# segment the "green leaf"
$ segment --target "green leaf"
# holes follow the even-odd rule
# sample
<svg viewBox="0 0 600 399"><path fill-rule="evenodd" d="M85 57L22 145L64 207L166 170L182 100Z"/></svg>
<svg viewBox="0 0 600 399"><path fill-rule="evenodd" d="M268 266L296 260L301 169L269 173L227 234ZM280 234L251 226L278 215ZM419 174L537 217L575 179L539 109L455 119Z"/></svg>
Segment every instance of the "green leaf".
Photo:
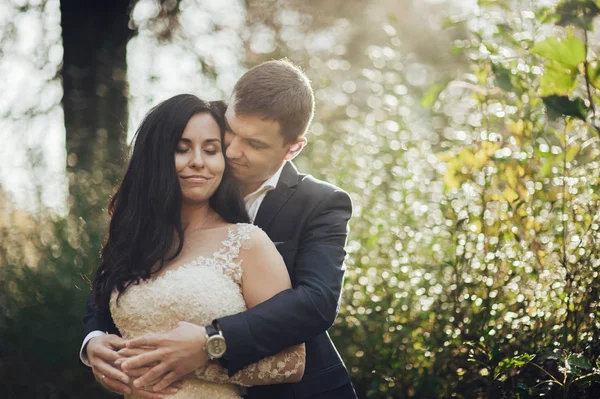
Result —
<svg viewBox="0 0 600 399"><path fill-rule="evenodd" d="M569 162L573 160L578 153L580 149L580 145L573 145L569 147L566 154L566 158L567 162Z"/></svg>
<svg viewBox="0 0 600 399"><path fill-rule="evenodd" d="M505 91L513 91L513 85L511 81L511 71L500 64L492 63L492 70L495 76L496 85Z"/></svg>
<svg viewBox="0 0 600 399"><path fill-rule="evenodd" d="M521 367L530 362L536 357L536 355L522 354L522 355L507 359L502 360L497 366L494 371L494 379L498 379L498 377L507 372L517 368Z"/></svg>
<svg viewBox="0 0 600 399"><path fill-rule="evenodd" d="M551 159L547 159L546 161L545 159L543 166L540 171L541 176L544 177L548 177L552 169L553 165L553 163Z"/></svg>
<svg viewBox="0 0 600 399"><path fill-rule="evenodd" d="M540 360L548 360L563 361L564 357L562 353L559 349L554 349L547 348L540 350L537 354Z"/></svg>
<svg viewBox="0 0 600 399"><path fill-rule="evenodd" d="M569 95L574 91L577 86L576 78L577 76L577 69L570 69L565 67L564 65L554 61L550 61L546 63L544 73L541 78L540 85L540 93L542 96L559 95Z"/></svg>
<svg viewBox="0 0 600 399"><path fill-rule="evenodd" d="M421 99L420 103L423 108L430 108L434 105L438 98L440 94L447 86L448 82L444 81L445 82L440 82L435 84L428 89L425 93Z"/></svg>
<svg viewBox="0 0 600 399"><path fill-rule="evenodd" d="M562 26L574 25L586 30L592 30L593 26L592 21L596 16L600 14L600 9L597 0L564 0L556 6L557 25Z"/></svg>
<svg viewBox="0 0 600 399"><path fill-rule="evenodd" d="M514 393L516 398L521 399L528 399L537 396L538 393L539 395L539 389L535 387L530 387L526 384L521 382L516 384L513 390L513 394Z"/></svg>
<svg viewBox="0 0 600 399"><path fill-rule="evenodd" d="M568 37L561 39L550 37L541 42L537 43L530 51L532 53L552 61L555 61L563 65L569 69L575 69L581 63L585 61L585 44L579 39L569 35Z"/></svg>
<svg viewBox="0 0 600 399"><path fill-rule="evenodd" d="M600 89L600 62L596 62L590 65L589 66L587 72L588 78L590 82L595 88Z"/></svg>
<svg viewBox="0 0 600 399"><path fill-rule="evenodd" d="M553 7L547 6L543 6L545 7L540 7L535 11L536 19L538 19L540 23L545 24L552 23L556 21L559 17L556 13Z"/></svg>
<svg viewBox="0 0 600 399"><path fill-rule="evenodd" d="M568 357L567 361L569 365L570 365L572 369L575 368L586 371L590 371L594 368L593 367L590 361L585 357L581 354L573 354Z"/></svg>
<svg viewBox="0 0 600 399"><path fill-rule="evenodd" d="M511 10L510 9L510 5L507 2L499 0L479 0L478 2L478 6L482 8L487 7L495 7L503 9L507 11Z"/></svg>
<svg viewBox="0 0 600 399"><path fill-rule="evenodd" d="M585 121L587 108L583 99L579 98L575 98L574 100L570 100L567 96L563 96L551 95L552 96L543 97L542 99L547 108L549 118L554 119L560 116L570 116L578 118Z"/></svg>

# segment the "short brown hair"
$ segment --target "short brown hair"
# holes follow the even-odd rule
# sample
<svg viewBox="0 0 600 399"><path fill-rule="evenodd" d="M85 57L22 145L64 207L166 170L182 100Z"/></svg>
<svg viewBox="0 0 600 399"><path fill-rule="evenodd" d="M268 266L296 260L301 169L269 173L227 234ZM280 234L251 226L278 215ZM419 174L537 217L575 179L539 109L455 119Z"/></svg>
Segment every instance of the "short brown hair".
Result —
<svg viewBox="0 0 600 399"><path fill-rule="evenodd" d="M235 97L235 114L247 114L258 115L264 119L271 120L279 122L282 135L284 136L286 143L293 141L305 133L313 117L314 109L314 95L308 78L300 69L287 60L273 60L258 65L249 70L239 79L234 88L233 93Z"/></svg>

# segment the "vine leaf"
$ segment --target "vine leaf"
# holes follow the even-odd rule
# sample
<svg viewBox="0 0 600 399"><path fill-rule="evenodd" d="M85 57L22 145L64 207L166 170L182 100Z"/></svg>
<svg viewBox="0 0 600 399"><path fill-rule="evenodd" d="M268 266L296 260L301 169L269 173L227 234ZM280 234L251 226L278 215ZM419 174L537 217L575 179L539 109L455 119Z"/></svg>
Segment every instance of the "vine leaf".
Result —
<svg viewBox="0 0 600 399"><path fill-rule="evenodd" d="M507 372L523 366L528 363L532 361L537 355L523 354L512 358L505 359L499 362L494 371L494 379L498 379Z"/></svg>
<svg viewBox="0 0 600 399"><path fill-rule="evenodd" d="M547 109L549 118L554 119L560 116L571 116L585 121L587 108L583 99L581 98L575 98L573 101L566 96L551 95L542 98L543 101Z"/></svg>
<svg viewBox="0 0 600 399"><path fill-rule="evenodd" d="M579 39L570 35L560 40L554 37L550 37L536 44L530 51L532 53L540 56L548 60L558 62L570 70L575 69L582 63L585 61L585 44Z"/></svg>

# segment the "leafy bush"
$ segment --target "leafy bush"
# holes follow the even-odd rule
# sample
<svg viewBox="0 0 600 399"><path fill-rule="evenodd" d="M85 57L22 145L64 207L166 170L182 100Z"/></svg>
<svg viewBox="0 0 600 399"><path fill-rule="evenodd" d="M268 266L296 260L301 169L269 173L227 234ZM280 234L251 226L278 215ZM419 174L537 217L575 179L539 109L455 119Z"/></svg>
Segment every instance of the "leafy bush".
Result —
<svg viewBox="0 0 600 399"><path fill-rule="evenodd" d="M449 21L446 29L468 31L468 37L455 41L452 52L468 60L468 71L444 76L417 98L401 95L398 104L388 104L388 96L397 97L400 83L410 87L410 70L397 68L405 59L385 56L393 41L374 52L373 67L365 73L383 104L369 111L348 140L359 141L337 152L346 160L349 152L360 161L376 144L369 161L360 163L355 174L337 180L344 186L353 185L358 212L353 222L345 303L332 333L353 373L360 396L404 398L599 397L594 365L600 355L598 322L599 216L600 149L595 105L599 83L596 78L599 63L589 41L593 19L599 12L595 1L562 1L553 9L531 9L518 2L484 1L479 15ZM561 360L538 353L538 348L556 348L565 354ZM420 119L413 105L416 100L430 107L430 115ZM536 352L543 363L528 362ZM371 134L363 141L359 138L364 129ZM335 167L351 174L341 161ZM415 120L429 122L424 130ZM410 115L402 114L404 106L412 110Z"/></svg>

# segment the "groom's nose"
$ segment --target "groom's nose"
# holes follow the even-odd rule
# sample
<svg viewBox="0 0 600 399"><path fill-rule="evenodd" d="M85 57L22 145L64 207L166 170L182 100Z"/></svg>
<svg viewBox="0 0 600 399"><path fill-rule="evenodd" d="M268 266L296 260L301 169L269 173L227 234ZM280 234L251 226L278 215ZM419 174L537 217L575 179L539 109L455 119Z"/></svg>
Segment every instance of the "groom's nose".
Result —
<svg viewBox="0 0 600 399"><path fill-rule="evenodd" d="M238 140L234 137L227 142L227 138L226 141L226 150L225 154L228 159L234 160L238 159L242 157L242 153L240 149L240 140Z"/></svg>

